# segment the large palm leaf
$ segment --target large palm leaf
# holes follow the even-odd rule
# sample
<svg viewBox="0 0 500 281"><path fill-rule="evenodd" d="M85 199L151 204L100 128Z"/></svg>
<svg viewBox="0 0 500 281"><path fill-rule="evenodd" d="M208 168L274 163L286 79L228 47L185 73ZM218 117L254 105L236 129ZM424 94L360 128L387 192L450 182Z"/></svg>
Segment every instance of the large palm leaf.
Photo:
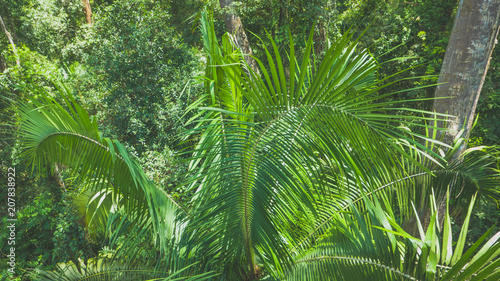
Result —
<svg viewBox="0 0 500 281"><path fill-rule="evenodd" d="M166 245L170 242L179 226L176 222L176 212L180 209L176 202L171 199L168 194L156 187L145 175L142 169L137 162L118 141L103 137L99 134L97 121L89 117L88 112L77 103L65 88L59 88L60 97L64 102L63 106L41 88L35 86L32 90L39 98L34 98L27 102L19 104L19 112L22 119L19 131L22 156L32 163L34 168L52 167L56 163L71 170L73 175L84 188L84 192L91 192L84 197L92 199L82 203L90 220L94 219L102 225L106 225L107 218L112 208L119 209L133 221L141 224L149 220L153 221L150 233L157 242Z"/></svg>
<svg viewBox="0 0 500 281"><path fill-rule="evenodd" d="M206 280L218 275L208 270L203 270L203 266L199 261L187 264L180 264L173 266L172 261L176 259L170 257L179 255L179 248L175 247L169 252L162 255L158 255L159 245L153 246L152 250L149 243L150 235L148 229L151 225L142 226L137 224L130 226L130 235L120 237L125 227L121 221L120 225L116 227L115 232L111 239L109 248L112 249L111 253L102 253L97 257L84 261L79 259L77 264L71 262L59 263L56 270L51 272L41 270L37 270L32 273L33 279L42 281L51 280L66 281L93 280L97 281L114 280L128 280L132 281L143 280L184 280L182 281ZM110 222L115 220L112 215Z"/></svg>
<svg viewBox="0 0 500 281"><path fill-rule="evenodd" d="M354 205L350 205L351 214L344 214L338 213L335 218L336 227L331 229L328 237L318 241L316 245L296 256L296 264L293 269L288 272L286 280L497 280L500 273L500 232L494 235L485 243L491 233L492 228L464 253L464 246L475 197L472 198L467 214L456 244L452 245L453 240L448 206L444 215L445 221L444 228L440 232L437 220L437 208L435 200L435 196L431 196L430 207L433 212L430 225L424 234L421 223L417 220L420 231L420 238L415 238L405 232L383 209L376 199L374 204L365 197L364 201L367 205L367 214L361 213Z"/></svg>
<svg viewBox="0 0 500 281"><path fill-rule="evenodd" d="M259 264L281 276L294 262L290 251L299 241L297 233L314 227L314 223L323 211L353 192L365 192L360 186L375 186L372 181L395 180L401 173L400 154L426 172L427 168L411 157L402 145L419 147L421 155L437 155L413 139L421 136L404 130L400 125L406 123L407 117L391 114L389 107L395 103L374 102L382 97L376 94L385 85L376 79L377 64L367 51L356 53L356 42L347 34L329 49L321 62L311 61L312 32L301 63L296 60L293 41L290 45L290 67L288 75L283 68L277 46L272 42L274 56L266 50L269 70L257 59L262 77L255 75L244 63L238 50L233 47L229 36L223 37L222 47L218 46L209 17L206 13L201 26L208 58L205 80L205 94L196 105L201 109L196 127L187 134L200 136L200 141L194 149L190 168L197 172L190 186L197 191L194 200L196 217L190 225L202 235L210 232L210 242L220 245L214 253L221 260L222 270L228 274L258 276Z"/></svg>

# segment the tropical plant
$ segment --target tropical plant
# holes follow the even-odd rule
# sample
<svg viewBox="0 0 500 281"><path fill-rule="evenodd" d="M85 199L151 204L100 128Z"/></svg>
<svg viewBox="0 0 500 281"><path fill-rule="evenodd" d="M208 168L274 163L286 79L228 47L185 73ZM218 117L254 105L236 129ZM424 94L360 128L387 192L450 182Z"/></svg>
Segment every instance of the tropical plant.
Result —
<svg viewBox="0 0 500 281"><path fill-rule="evenodd" d="M463 255L463 247L467 226L466 222L453 252L452 250L449 212L439 213L434 195L429 201L433 209L429 228L417 239L408 234L398 225L396 213L411 213L411 209L395 208L394 200L411 203L412 185L394 185L408 180L416 169L425 176L439 176L426 163L445 169L446 160L420 140L445 145L407 129L410 124L435 130L430 124L413 122L432 118L397 115L393 111L421 112L403 107L395 108L401 101L379 102L392 94L377 95L380 89L398 82L377 79L377 71L380 66L368 52L356 50L356 41L347 33L327 50L321 62L313 57L313 32L309 37L301 62L296 57L293 40L290 44L290 69L283 67L278 47L271 38L272 49L265 52L271 69L265 69L259 59L261 77L245 64L242 53L234 47L231 35L226 34L218 45L210 13L203 13L201 28L207 60L206 72L202 80L206 89L200 99L191 106L191 110L199 110L191 120L196 125L185 133L186 140L198 139L197 144L186 153L191 155L189 167L194 176L185 184L193 194L189 209L182 208L167 194L154 185L120 143L100 136L96 122L68 95L64 95L67 110L47 95L21 107L24 120L21 126L24 153L36 167L57 163L74 169L76 176L101 198L90 213L101 212L109 219L112 208L139 227L134 231L147 230L163 259L162 268L163 278L177 274L179 280L188 280L197 274L219 273L209 278L224 280L352 280L449 280L453 279L496 280L500 253L497 234L470 259L489 233L485 235ZM441 245L437 221L437 216L444 216L443 241ZM107 268L91 267L100 272L117 269L111 265ZM433 191L427 188L420 198L429 198ZM458 181L448 179L448 186ZM72 281L81 279L79 272ZM483 167L491 162L477 164ZM496 188L493 184L484 190Z"/></svg>
<svg viewBox="0 0 500 281"><path fill-rule="evenodd" d="M87 220L98 231L106 231L110 239L116 239L117 234L146 231L148 241L156 241L154 251L160 251L167 257L174 251L178 254L180 247L180 234L184 226L176 221L183 216L175 211L181 208L168 194L154 185L147 177L136 161L118 141L102 137L97 128L96 120L89 118L88 114L63 87L58 89L65 104L61 105L48 94L43 88L35 86L33 90L39 94L40 100L32 99L30 103L20 104L19 109L23 119L21 124L20 135L23 139L21 146L24 155L33 168L43 172L46 168L46 163L56 163L60 166L70 168L74 172L70 176L76 184L82 187L78 200L85 200L78 206L85 206L83 211ZM71 275L76 278L83 278L97 270L103 277L108 278L111 273L116 274L116 268L124 269L123 261L96 260L87 262L88 269ZM185 264L178 262L173 266L166 267L160 273L166 276L186 267L195 268L192 264ZM74 265L61 266L71 271ZM183 272L191 279L193 272ZM135 263L129 262L125 265L135 267ZM136 228L128 227L132 223ZM101 272L108 269L112 272ZM123 254L128 258L131 254ZM158 276L156 271L152 276ZM150 265L144 262L143 266ZM211 273L207 270L206 275ZM170 257L175 260L175 256Z"/></svg>
<svg viewBox="0 0 500 281"><path fill-rule="evenodd" d="M453 241L448 204L444 215L445 221L444 228L440 231L438 220L438 211L434 196L430 196L431 221L425 234L419 220L416 221L420 232L420 238L413 237L407 233L392 219L385 214L384 210L377 200L372 202L365 199L368 209L368 214L364 216L356 207L352 206L353 212L347 215L340 213L336 215L336 227L330 230L329 236L310 249L297 256L294 268L288 273L287 280L496 280L500 273L498 269L499 232L486 243L483 243L491 233L492 228L484 234L467 252L463 254L468 225L475 199L473 197L456 245L452 246ZM482 248L474 255L482 244ZM496 262L488 263L492 260Z"/></svg>
<svg viewBox="0 0 500 281"><path fill-rule="evenodd" d="M192 51L188 49L169 22L171 16L165 11L166 1L116 1L104 10L101 15L96 13L96 22L92 31L80 44L87 46L84 63L89 66L87 78L90 85L78 88L89 105L96 108L102 126L102 131L114 136L129 149L133 149L140 157L149 150L161 151L168 147L175 145L176 136L182 128L184 121L180 120L189 101L189 95L186 90L186 84L193 74L198 74L198 66Z"/></svg>
<svg viewBox="0 0 500 281"><path fill-rule="evenodd" d="M158 257L157 248L152 250L147 248L148 243L144 243L150 238L151 233L148 228L152 225L133 225L130 230L134 235L122 241L120 235L113 235L109 244L111 248L116 248L107 253L102 253L97 257L84 261L79 259L77 264L70 262L57 264L57 271L49 272L41 270L34 271L35 280L131 280L171 280L198 281L210 279L217 275L209 271L196 274L192 271L201 272L196 267L198 263L194 263L175 270L169 264L168 254ZM126 230L118 216L111 216L110 221L112 224L118 221L120 225L116 229L116 234Z"/></svg>

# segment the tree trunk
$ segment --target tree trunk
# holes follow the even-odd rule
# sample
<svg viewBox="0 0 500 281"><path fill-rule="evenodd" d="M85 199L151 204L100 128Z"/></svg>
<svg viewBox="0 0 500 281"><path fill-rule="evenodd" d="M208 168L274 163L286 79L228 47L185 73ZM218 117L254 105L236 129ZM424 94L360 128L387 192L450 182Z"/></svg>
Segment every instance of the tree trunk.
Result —
<svg viewBox="0 0 500 281"><path fill-rule="evenodd" d="M477 103L485 78L493 48L499 31L500 17L500 0L461 0L459 7L439 77L438 83L446 83L437 86L435 97L439 98L452 96L452 98L434 100L434 111L441 113L446 113L457 117L449 119L446 126L450 131L445 133L444 142L451 145L454 139L463 128L467 138L471 128ZM460 151L465 149L465 143Z"/></svg>
<svg viewBox="0 0 500 281"><path fill-rule="evenodd" d="M84 8L84 12L87 24L93 24L92 19L92 14L91 7L89 1L90 0L82 0L82 1Z"/></svg>
<svg viewBox="0 0 500 281"><path fill-rule="evenodd" d="M242 25L241 18L233 13L226 12L222 15L224 15L224 19L226 27L229 33L233 35L233 39L236 44L241 50L243 54L246 54L245 59L246 63L259 75L260 73L258 69L257 64L253 58L248 55L253 55L251 47L246 34ZM222 9L229 7L233 1L231 0L219 0L220 5Z"/></svg>
<svg viewBox="0 0 500 281"><path fill-rule="evenodd" d="M14 54L16 58L16 64L19 68L20 64L20 60L17 51L16 46L13 40L11 35L8 31L4 23L2 16L0 14L0 22L5 33L9 41L12 46Z"/></svg>
<svg viewBox="0 0 500 281"><path fill-rule="evenodd" d="M434 100L434 112L451 114L455 117L449 119L445 127L451 131L444 132L444 143L452 145L455 138L462 129L464 129L464 137L468 137L473 122L476 106L489 64L491 54L499 31L500 17L500 0L461 0L443 62L438 83L444 83L437 86L435 94L436 98L452 97ZM440 196L437 200L439 223L442 227L446 208L446 197ZM402 226L407 232L414 236L419 235L415 217L413 217ZM424 208L420 213L420 220L425 232L429 225L431 213L429 208ZM457 160L461 152L467 148L465 142L452 160ZM443 127L442 122L438 122L438 126Z"/></svg>
<svg viewBox="0 0 500 281"><path fill-rule="evenodd" d="M455 116L449 119L445 127L450 130L444 133L444 143L451 145L462 129L465 130L461 136L468 139L473 122L478 99L488 70L492 52L500 29L500 0L461 0L439 77L438 83L446 83L437 86L435 94L436 98L453 96L452 98L444 99L438 99L434 101L434 111L441 113L445 113ZM439 222L442 226L446 207L446 198L438 198ZM460 156L467 146L465 141L453 157L452 161L461 161Z"/></svg>

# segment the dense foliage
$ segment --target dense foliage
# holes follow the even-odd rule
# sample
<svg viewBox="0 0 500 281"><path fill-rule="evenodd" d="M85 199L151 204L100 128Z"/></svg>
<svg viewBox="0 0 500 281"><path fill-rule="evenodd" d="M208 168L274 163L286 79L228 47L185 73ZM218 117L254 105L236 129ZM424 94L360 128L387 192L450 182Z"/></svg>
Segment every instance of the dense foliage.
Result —
<svg viewBox="0 0 500 281"><path fill-rule="evenodd" d="M360 197L351 211L365 217L367 225L359 224L357 230L342 228L324 230L303 244L296 242L321 224L326 197L319 196L339 182L338 173L370 190L396 180L398 172L384 178L387 167L371 170L361 162L371 163L371 158L360 151L347 166L335 168L344 154L325 156L325 147L337 147L350 136L323 140L323 144L313 144L312 139L326 137L328 131L320 125L333 120L323 120L300 134L310 136L299 147L311 146L311 163L292 153L286 159L250 161L230 157L226 160L213 155L278 155L291 145L277 135L263 135L261 142L251 142L275 113L264 114L263 100L247 94L247 86L257 80L234 80L230 70L243 77L251 73L230 67L210 68L214 65L236 64L240 62L225 36L224 13L231 12L240 16L256 58L261 61L261 69L269 71L258 90L286 92L289 87L313 87L314 68L329 58L328 49L349 33L347 46L364 31L347 62L360 56L378 67L352 93L378 79L385 86L376 90L380 98L368 102L398 108L390 113L403 114L397 101L410 100L404 107L430 111L434 89L431 84L436 82L459 1L416 0L411 2L395 0L234 1L232 7L221 10L217 1L91 0L93 24L86 24L81 0L0 0L0 14L16 46L16 53L2 28L0 34L0 158L0 181L7 182L7 168L15 166L17 171L18 241L17 280L29 280L33 268L52 271L63 262L82 271L81 261L92 269L93 258L110 259L109 264L122 268L146 268L152 272L147 278L206 272L200 279L221 273L229 279L298 277L308 261L333 253L329 243L338 242L322 240L327 233L335 233L344 240L348 252L360 246L348 237L371 243L366 234L355 236L366 230L388 243L396 243L386 232L373 231L372 224L399 231L396 226L412 216L410 200L424 210L429 204L428 193L397 196L382 204L393 204L397 222L386 224L377 214L377 205L368 212ZM68 161L44 162L32 174L20 147L18 101L33 103L41 100L59 102L63 111L75 106L63 100L70 96L92 117L96 125L94 138L109 146L105 139L116 140L115 149L126 159L133 159L135 169L146 178L142 184L156 188L145 192L146 196L159 197L139 204L154 220L146 222L109 201L89 183L91 177ZM483 152L472 152L462 185L471 187L470 194L480 189L478 175L499 167L498 152L481 146L499 144L500 132L499 51L495 48L477 110L479 117L469 145ZM413 181L407 184L415 189L432 186L446 194L445 181L433 181L423 174L430 170L446 174L464 168L444 158L435 163L424 160L412 154L420 166L400 155L389 161L401 162ZM488 194L489 183L483 182L485 188L471 211L470 230L464 245L469 248L500 219L494 193ZM224 194L231 191L227 182L239 185L268 185L251 193L254 219L268 210L257 208L265 203L282 216L240 224L242 197ZM467 216L466 204L471 200L457 189L449 204L455 245ZM411 122L383 120L404 133L408 130L425 138L426 130L419 111L408 111ZM179 236L171 241L160 237L151 238L145 229L162 229L173 236L182 232L187 223L189 229L205 230L212 235ZM205 6L214 10L213 36L197 30ZM306 206L299 204L291 192L281 199L270 195L278 190L302 190ZM181 222L164 221L161 211L170 212L179 208L190 212L179 211ZM297 118L316 118L299 111L284 119L300 123ZM442 156L437 148L418 147L438 160ZM224 134L241 137L230 144L217 143ZM287 177L274 170L260 173L258 167L281 166ZM218 256L220 250L243 237L246 241ZM204 259L182 258L183 246ZM423 140L407 136L405 152ZM6 256L1 254L0 274L7 279ZM172 202L155 211L149 208L156 200ZM6 207L0 210L0 228L6 229ZM160 253L174 253L180 260L158 259ZM350 164L365 175L360 178L347 172ZM278 123L274 133L298 128ZM330 220L340 224L349 218L330 214ZM2 252L7 253L6 232L1 232ZM305 177L321 167L325 177ZM294 72L307 74L302 82L293 80ZM126 240L131 232L142 233L136 241ZM294 223L276 227L277 217ZM248 169L247 177L237 177L239 167ZM283 209L272 204L281 200L289 206ZM309 72L299 68L310 58ZM331 112L318 110L317 115L336 116ZM408 243L417 247L420 243L409 238ZM220 53L214 49L221 37ZM352 149L356 141L352 139L346 149ZM227 235L228 229L234 229L235 236ZM409 68L396 78L391 75ZM1 197L6 198L7 190L1 189ZM204 189L209 181L215 189ZM268 183L271 177L282 184ZM490 231L490 236L498 231L498 226ZM304 167L291 169L298 162ZM337 130L346 129L336 122ZM123 181L135 178L131 173ZM254 146L255 152L243 150ZM385 155L379 147L380 159ZM207 45L207 38L215 41Z"/></svg>

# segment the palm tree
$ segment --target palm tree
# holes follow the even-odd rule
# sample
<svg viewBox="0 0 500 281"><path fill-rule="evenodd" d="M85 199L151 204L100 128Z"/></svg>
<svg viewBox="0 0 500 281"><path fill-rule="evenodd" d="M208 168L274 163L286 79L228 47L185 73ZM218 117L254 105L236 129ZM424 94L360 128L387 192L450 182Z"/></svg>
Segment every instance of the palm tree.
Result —
<svg viewBox="0 0 500 281"><path fill-rule="evenodd" d="M133 223L147 229L164 257L162 276L175 275L187 280L198 274L219 274L213 279L230 280L362 280L447 280L455 279L497 280L500 250L498 233L473 257L474 252L487 237L487 233L463 255L463 246L467 227L465 223L456 247L452 250L449 211L442 215L435 207L428 229L420 231L421 239L415 238L399 227L392 202L398 199L401 215L416 214L408 206L417 198L429 198L433 189L427 188L418 196L414 196L415 178L432 179L440 175L437 170L451 169L435 149L418 141L445 145L438 141L408 130L411 124L430 130L435 128L426 123L411 123L418 119L429 121L433 118L396 115L393 111L422 112L398 106L400 101L380 101L392 94L379 95L379 90L395 82L387 79L377 80L378 64L368 51L356 51L356 42L347 33L328 49L320 62L313 55L312 31L300 63L296 57L293 41L290 41L289 70L285 71L278 48L270 37L272 50L265 50L269 70L256 58L262 76L256 75L226 34L219 46L210 13L203 13L201 28L207 60L204 94L190 108L198 111L192 121L195 125L185 133L184 138L199 140L187 153L191 155L189 167L194 176L186 183L193 194L189 210L183 208L150 181L136 162L120 143L100 136L96 123L69 95L63 96L67 109L45 94L41 102L34 100L20 109L24 119L21 126L24 153L36 167L46 163L58 163L74 169L75 173L103 203L93 204L90 213L107 220L112 209L128 216ZM498 176L498 170L495 177L480 193L498 195L494 181ZM447 184L435 185L439 192L458 182L457 177L448 177ZM443 243L436 221L438 216L444 216ZM488 169L489 159L474 166ZM488 178L492 171L479 175L472 170L471 174ZM427 202L435 206L436 199L432 196Z"/></svg>

